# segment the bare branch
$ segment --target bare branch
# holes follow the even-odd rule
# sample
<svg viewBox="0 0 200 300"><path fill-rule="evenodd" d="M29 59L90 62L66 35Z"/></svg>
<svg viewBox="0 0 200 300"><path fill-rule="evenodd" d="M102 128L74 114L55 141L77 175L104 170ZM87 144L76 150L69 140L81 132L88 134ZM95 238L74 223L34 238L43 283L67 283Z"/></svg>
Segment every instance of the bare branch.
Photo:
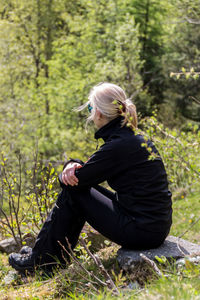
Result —
<svg viewBox="0 0 200 300"><path fill-rule="evenodd" d="M200 20L198 20L192 19L186 16L185 19L188 23L193 24L200 25Z"/></svg>
<svg viewBox="0 0 200 300"><path fill-rule="evenodd" d="M68 244L68 248L69 250L66 249L60 242L59 240L58 242L63 249L73 260L78 266L90 276L91 276L97 280L97 282L104 286L107 286L107 284L101 280L91 272L88 271L80 262L76 257L74 254L72 248L71 250L71 246L67 238L66 239L66 240Z"/></svg>
<svg viewBox="0 0 200 300"><path fill-rule="evenodd" d="M196 221L191 224L183 233L178 236L178 238L180 238L184 236L190 229L200 221L200 217L198 217Z"/></svg>
<svg viewBox="0 0 200 300"><path fill-rule="evenodd" d="M140 257L149 265L150 265L159 277L162 277L163 275L159 268L157 267L156 263L152 260L148 258L142 253L140 253Z"/></svg>
<svg viewBox="0 0 200 300"><path fill-rule="evenodd" d="M196 103L200 105L200 101L194 97L193 96L189 96L189 98L190 98L196 102Z"/></svg>
<svg viewBox="0 0 200 300"><path fill-rule="evenodd" d="M154 120L152 120L152 122L159 131L167 137L171 138L172 139L177 141L175 142L177 142L182 146L183 146L182 142L176 137L175 137L172 135L163 130L159 125L158 126Z"/></svg>
<svg viewBox="0 0 200 300"><path fill-rule="evenodd" d="M114 294L119 295L119 292L117 288L112 279L104 267L100 259L97 255L93 255L90 251L86 245L86 244L83 238L80 238L80 241L83 246L89 255L93 260L98 267L102 274L106 279L106 282L109 288L113 290Z"/></svg>

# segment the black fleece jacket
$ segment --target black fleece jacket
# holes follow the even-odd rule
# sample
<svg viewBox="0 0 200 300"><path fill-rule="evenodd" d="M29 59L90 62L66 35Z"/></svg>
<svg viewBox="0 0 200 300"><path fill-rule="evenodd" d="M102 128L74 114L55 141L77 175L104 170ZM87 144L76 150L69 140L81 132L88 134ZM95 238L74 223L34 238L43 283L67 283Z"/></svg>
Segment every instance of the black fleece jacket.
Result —
<svg viewBox="0 0 200 300"><path fill-rule="evenodd" d="M116 200L121 207L125 212L133 217L138 227L147 231L159 232L163 232L170 228L172 221L171 193L168 189L168 184L166 172L161 158L159 155L153 160L149 160L149 153L146 148L141 145L145 142L143 136L134 134L132 130L126 126L121 127L122 117L118 117L99 129L95 134L96 139L102 138L105 143L89 159L86 163L74 159L70 160L82 163L82 168L77 169L75 173L79 181L78 188L92 187L106 180L111 188L116 191ZM148 146L152 148L154 152L159 154L152 142L148 140Z"/></svg>

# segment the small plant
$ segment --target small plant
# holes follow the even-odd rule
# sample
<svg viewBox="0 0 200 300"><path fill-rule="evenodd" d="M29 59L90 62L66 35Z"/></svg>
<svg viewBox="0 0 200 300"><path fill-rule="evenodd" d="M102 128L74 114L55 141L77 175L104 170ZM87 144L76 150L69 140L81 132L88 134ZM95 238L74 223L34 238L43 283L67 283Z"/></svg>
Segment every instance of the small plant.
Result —
<svg viewBox="0 0 200 300"><path fill-rule="evenodd" d="M22 169L22 155L18 153L18 170L13 168L12 164L9 164L8 160L5 155L1 152L1 196L0 219L0 224L1 234L8 237L12 236L15 240L19 249L24 243L24 234L31 232L35 234L40 229L57 197L58 193L56 188L57 176L56 171L50 163L46 166L38 162L37 157L34 161L34 164L32 169L23 174ZM27 178L28 176L30 186L25 190Z"/></svg>
<svg viewBox="0 0 200 300"><path fill-rule="evenodd" d="M18 177L18 181L15 174L7 164L7 159L2 152L1 155L1 180L2 184L1 193L2 202L0 210L1 217L0 220L0 227L2 232L9 236L12 235L16 242L19 247L22 245L22 234L21 225L25 217L26 213L21 213L20 209L22 192L22 179L21 156L19 153L18 157L18 166L19 170ZM3 207L5 203L6 208Z"/></svg>
<svg viewBox="0 0 200 300"><path fill-rule="evenodd" d="M187 131L175 129L171 130L169 128L165 128L161 123L159 123L155 117L151 117L143 120L143 125L145 129L146 134L151 138L157 147L165 163L170 184L171 189L174 190L181 187L188 188L195 185L198 181L200 177L200 168L198 156L199 156L200 142L200 132L197 125L188 124L189 127Z"/></svg>
<svg viewBox="0 0 200 300"><path fill-rule="evenodd" d="M47 166L43 166L40 162L35 161L32 171L28 171L27 173L30 177L32 184L30 188L30 192L26 196L26 202L31 203L31 207L28 216L27 221L30 222L32 228L35 228L39 230L47 217L58 195L58 191L56 183L57 183L57 174L54 168L50 162Z"/></svg>
<svg viewBox="0 0 200 300"><path fill-rule="evenodd" d="M86 262L85 261L89 260L90 256L89 257L88 253L85 248L81 243L78 243L78 244L74 250L75 253L77 258L81 261L82 261ZM87 237L88 237L86 233L84 232L83 231L80 235L81 239L85 241L86 241ZM91 245L91 241L86 242L88 243L85 242L88 249Z"/></svg>
<svg viewBox="0 0 200 300"><path fill-rule="evenodd" d="M75 255L71 248L71 246L66 237L66 239L68 246L67 250L60 242L60 245L67 254L75 265L76 266L72 269L82 278L80 281L79 282L81 286L81 281L82 279L83 283L83 293L86 289L90 291L90 292L94 292L97 294L99 293L98 290L104 288L110 290L113 295L119 295L120 293L118 289L110 275L102 263L101 260L97 254L92 254L92 253L87 246L83 237L80 238L80 243L81 245L85 250L89 258L93 263L98 271L98 272L97 276L93 270L94 269L90 270L88 266L86 266L86 262L88 262L88 258L84 261L81 262Z"/></svg>

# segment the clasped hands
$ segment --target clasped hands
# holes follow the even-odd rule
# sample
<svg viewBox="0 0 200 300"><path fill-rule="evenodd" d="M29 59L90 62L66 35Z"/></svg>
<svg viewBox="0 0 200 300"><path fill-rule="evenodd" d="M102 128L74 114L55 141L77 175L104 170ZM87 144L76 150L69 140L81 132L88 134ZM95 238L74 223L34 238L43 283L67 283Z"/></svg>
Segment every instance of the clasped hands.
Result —
<svg viewBox="0 0 200 300"><path fill-rule="evenodd" d="M62 174L62 182L66 185L77 186L78 184L78 179L75 175L75 170L81 168L82 166L81 164L74 162L70 162L70 164L69 162L63 171Z"/></svg>

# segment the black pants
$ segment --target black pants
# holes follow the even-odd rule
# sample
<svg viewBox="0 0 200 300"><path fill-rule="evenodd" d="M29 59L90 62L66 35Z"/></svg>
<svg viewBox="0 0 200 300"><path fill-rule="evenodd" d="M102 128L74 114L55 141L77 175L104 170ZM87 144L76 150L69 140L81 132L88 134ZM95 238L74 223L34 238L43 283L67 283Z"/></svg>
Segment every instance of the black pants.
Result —
<svg viewBox="0 0 200 300"><path fill-rule="evenodd" d="M55 205L44 224L37 238L33 251L38 257L40 256L42 263L48 263L53 262L56 256L62 262L62 249L58 242L58 241L67 248L66 236L73 249L76 245L80 233L86 221L95 229L109 239L126 248L135 249L148 249L157 247L162 244L168 233L168 231L160 233L150 232L137 228L134 219L123 211L116 199L114 193L100 186L88 189L81 189L64 186L61 193L59 195Z"/></svg>

